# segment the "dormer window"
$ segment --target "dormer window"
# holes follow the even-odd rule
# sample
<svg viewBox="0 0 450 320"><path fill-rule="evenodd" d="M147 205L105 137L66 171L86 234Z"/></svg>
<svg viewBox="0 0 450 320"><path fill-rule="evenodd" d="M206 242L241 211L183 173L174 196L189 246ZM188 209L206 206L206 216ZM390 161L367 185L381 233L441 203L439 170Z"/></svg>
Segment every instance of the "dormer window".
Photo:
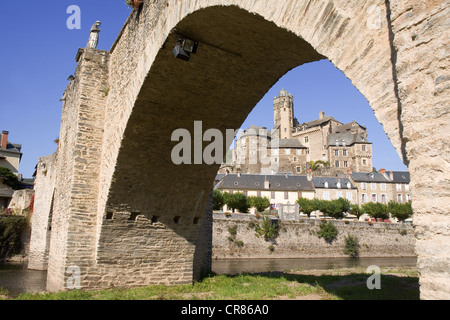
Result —
<svg viewBox="0 0 450 320"><path fill-rule="evenodd" d="M328 182L324 182L324 187L327 188L329 187Z"/></svg>
<svg viewBox="0 0 450 320"><path fill-rule="evenodd" d="M337 188L339 188L340 190L341 186L341 184L338 180L337 184Z"/></svg>
<svg viewBox="0 0 450 320"><path fill-rule="evenodd" d="M347 188L350 189L351 189L351 183L349 182L347 182Z"/></svg>

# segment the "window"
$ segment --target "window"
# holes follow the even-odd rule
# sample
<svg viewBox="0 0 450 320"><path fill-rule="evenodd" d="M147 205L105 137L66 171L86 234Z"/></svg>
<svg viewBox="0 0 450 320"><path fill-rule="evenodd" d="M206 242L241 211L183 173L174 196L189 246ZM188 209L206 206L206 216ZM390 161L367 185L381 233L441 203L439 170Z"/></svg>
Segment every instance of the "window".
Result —
<svg viewBox="0 0 450 320"><path fill-rule="evenodd" d="M329 200L330 199L329 192L324 192L323 196L323 200Z"/></svg>
<svg viewBox="0 0 450 320"><path fill-rule="evenodd" d="M342 192L338 192L337 195L337 199L344 197L342 196Z"/></svg>
<svg viewBox="0 0 450 320"><path fill-rule="evenodd" d="M340 167L340 161L335 161L335 167L338 168Z"/></svg>
<svg viewBox="0 0 450 320"><path fill-rule="evenodd" d="M289 194L286 190L284 193L284 199L289 199Z"/></svg>
<svg viewBox="0 0 450 320"><path fill-rule="evenodd" d="M347 150L343 150L343 156L347 156Z"/></svg>
<svg viewBox="0 0 450 320"><path fill-rule="evenodd" d="M377 201L377 194L372 194L371 197L371 202L372 202L376 203Z"/></svg>
<svg viewBox="0 0 450 320"><path fill-rule="evenodd" d="M301 173L301 167L296 167L296 169L297 173Z"/></svg>
<svg viewBox="0 0 450 320"><path fill-rule="evenodd" d="M298 160L298 158L296 157L294 157L294 162L297 162Z"/></svg>
<svg viewBox="0 0 450 320"><path fill-rule="evenodd" d="M397 202L402 203L402 194L398 194L397 197Z"/></svg>
<svg viewBox="0 0 450 320"><path fill-rule="evenodd" d="M363 165L367 165L367 160L366 159L362 159L362 163Z"/></svg>
<svg viewBox="0 0 450 320"><path fill-rule="evenodd" d="M346 195L347 200L352 201L352 193L351 192L347 192Z"/></svg>
<svg viewBox="0 0 450 320"><path fill-rule="evenodd" d="M361 183L361 188L362 190L366 190L367 188L366 183L364 182Z"/></svg>
<svg viewBox="0 0 450 320"><path fill-rule="evenodd" d="M290 155L291 151L290 149L285 149L285 153L286 155Z"/></svg>
<svg viewBox="0 0 450 320"><path fill-rule="evenodd" d="M309 152L309 148L306 149L306 154L307 154L311 153Z"/></svg>
<svg viewBox="0 0 450 320"><path fill-rule="evenodd" d="M362 151L366 151L366 145L362 145Z"/></svg>
<svg viewBox="0 0 450 320"><path fill-rule="evenodd" d="M362 203L366 203L367 201L367 195L366 194L362 194L361 197L361 199Z"/></svg>
<svg viewBox="0 0 450 320"><path fill-rule="evenodd" d="M243 194L246 196L248 196L248 191L243 191Z"/></svg>
<svg viewBox="0 0 450 320"><path fill-rule="evenodd" d="M349 167L348 162L349 161L344 161L344 167L347 168Z"/></svg>
<svg viewBox="0 0 450 320"><path fill-rule="evenodd" d="M309 138L307 135L305 138L305 143L308 143L309 142Z"/></svg>
<svg viewBox="0 0 450 320"><path fill-rule="evenodd" d="M261 197L261 191L257 191L257 197Z"/></svg>
<svg viewBox="0 0 450 320"><path fill-rule="evenodd" d="M397 191L401 191L402 189L402 185L400 184L396 184L396 189Z"/></svg>
<svg viewBox="0 0 450 320"><path fill-rule="evenodd" d="M410 194L406 194L406 200L407 202L411 201L411 199Z"/></svg>
<svg viewBox="0 0 450 320"><path fill-rule="evenodd" d="M386 190L386 183L381 183L380 188L381 186L381 190Z"/></svg>
<svg viewBox="0 0 450 320"><path fill-rule="evenodd" d="M371 190L377 190L377 186L376 183L371 183Z"/></svg>
<svg viewBox="0 0 450 320"><path fill-rule="evenodd" d="M339 156L339 151L337 148L335 151L335 156Z"/></svg>
<svg viewBox="0 0 450 320"><path fill-rule="evenodd" d="M284 132L287 132L287 128L284 128Z"/></svg>
<svg viewBox="0 0 450 320"><path fill-rule="evenodd" d="M381 197L381 202L385 204L386 202L387 204L387 201L386 194L382 194Z"/></svg>
<svg viewBox="0 0 450 320"><path fill-rule="evenodd" d="M271 193L271 199L275 199L275 193L273 190Z"/></svg>
<svg viewBox="0 0 450 320"><path fill-rule="evenodd" d="M405 191L409 191L409 184L405 184L404 187L405 187Z"/></svg>

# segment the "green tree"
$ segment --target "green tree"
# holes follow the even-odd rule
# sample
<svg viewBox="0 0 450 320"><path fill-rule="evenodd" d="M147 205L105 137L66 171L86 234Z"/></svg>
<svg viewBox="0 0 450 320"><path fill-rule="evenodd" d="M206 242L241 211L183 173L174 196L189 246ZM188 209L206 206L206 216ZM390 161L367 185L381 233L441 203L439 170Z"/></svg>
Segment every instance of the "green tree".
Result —
<svg viewBox="0 0 450 320"><path fill-rule="evenodd" d="M359 204L351 204L351 206L348 212L353 215L354 215L359 219L363 212L362 211L361 206L360 208Z"/></svg>
<svg viewBox="0 0 450 320"><path fill-rule="evenodd" d="M367 213L368 214L373 218L378 219L387 219L389 216L388 209L387 205L381 203L377 203L370 202L366 203L362 206L362 211Z"/></svg>
<svg viewBox="0 0 450 320"><path fill-rule="evenodd" d="M4 184L16 190L18 187L19 182L16 175L10 171L12 170L8 169L10 168L0 167L0 179L2 179Z"/></svg>
<svg viewBox="0 0 450 320"><path fill-rule="evenodd" d="M352 235L348 235L348 237L345 237L345 246L343 252L348 255L354 258L357 258L359 254L360 244L359 245L359 240L356 236Z"/></svg>
<svg viewBox="0 0 450 320"><path fill-rule="evenodd" d="M298 202L300 211L307 215L309 219L311 213L316 210L317 210L317 208L314 200L312 200L305 198L300 198L296 201Z"/></svg>
<svg viewBox="0 0 450 320"><path fill-rule="evenodd" d="M390 201L388 205L388 210L391 214L392 216L396 218L400 221L404 221L412 216L413 214L412 206L410 201L406 203L398 203L394 201Z"/></svg>
<svg viewBox="0 0 450 320"><path fill-rule="evenodd" d="M236 209L240 211L242 213L247 213L248 211L249 206L247 196L242 193L235 193L231 194L227 193L224 193L224 200L226 205L232 209L233 213L234 213Z"/></svg>
<svg viewBox="0 0 450 320"><path fill-rule="evenodd" d="M266 197L265 197L252 196L248 197L249 206L252 207L254 207L258 212L262 212L267 209L270 205L270 202L268 198Z"/></svg>
<svg viewBox="0 0 450 320"><path fill-rule="evenodd" d="M225 203L224 197L223 193L219 190L218 189L214 189L213 192L213 210L221 210L223 207Z"/></svg>
<svg viewBox="0 0 450 320"><path fill-rule="evenodd" d="M320 204L321 208L321 211L326 215L336 219L341 219L344 217L344 213L349 211L350 207L350 202L344 198L340 198L336 200L326 201L325 200Z"/></svg>

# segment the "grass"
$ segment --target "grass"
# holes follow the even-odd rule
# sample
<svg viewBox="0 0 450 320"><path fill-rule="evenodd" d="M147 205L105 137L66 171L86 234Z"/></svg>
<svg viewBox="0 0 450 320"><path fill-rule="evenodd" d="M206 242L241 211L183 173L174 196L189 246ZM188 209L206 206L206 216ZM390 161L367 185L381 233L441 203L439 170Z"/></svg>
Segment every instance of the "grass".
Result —
<svg viewBox="0 0 450 320"><path fill-rule="evenodd" d="M419 288L417 271L413 269L382 269L380 290L369 290L365 284L369 276L363 269L353 268L355 269L344 269L317 271L296 271L273 273L230 275L212 275L191 285L164 286L160 285L127 289L114 288L97 291L87 291L79 290L55 293L31 294L22 294L16 299L21 300L278 300L286 300L291 299L306 300L419 300Z"/></svg>

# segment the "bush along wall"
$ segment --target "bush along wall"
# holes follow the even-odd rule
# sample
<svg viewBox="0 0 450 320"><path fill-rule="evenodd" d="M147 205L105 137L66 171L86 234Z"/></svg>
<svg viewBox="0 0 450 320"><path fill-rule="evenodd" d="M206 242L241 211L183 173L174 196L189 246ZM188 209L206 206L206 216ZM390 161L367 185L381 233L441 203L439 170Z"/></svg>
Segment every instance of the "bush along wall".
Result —
<svg viewBox="0 0 450 320"><path fill-rule="evenodd" d="M28 224L28 220L24 217L20 216L0 216L0 261L4 261L12 256L12 255L20 253L22 248L21 241L21 236Z"/></svg>

